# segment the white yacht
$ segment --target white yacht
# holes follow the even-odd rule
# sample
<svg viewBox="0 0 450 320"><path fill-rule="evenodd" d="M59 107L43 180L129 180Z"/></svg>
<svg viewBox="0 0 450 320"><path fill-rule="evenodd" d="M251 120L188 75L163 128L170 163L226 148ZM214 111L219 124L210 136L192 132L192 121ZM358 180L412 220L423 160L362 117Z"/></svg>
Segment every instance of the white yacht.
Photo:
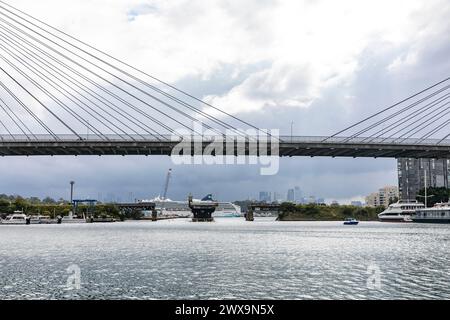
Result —
<svg viewBox="0 0 450 320"><path fill-rule="evenodd" d="M416 211L412 218L412 222L423 223L450 223L450 203L437 203L431 208L422 208Z"/></svg>
<svg viewBox="0 0 450 320"><path fill-rule="evenodd" d="M68 216L65 216L60 219L60 223L64 224L69 223L86 223L86 219L84 218L78 218L78 217L73 215L72 211L70 211Z"/></svg>
<svg viewBox="0 0 450 320"><path fill-rule="evenodd" d="M411 216L415 214L416 210L425 208L424 204L417 201L399 201L399 202L392 204L384 211L377 216L381 222L412 222Z"/></svg>
<svg viewBox="0 0 450 320"><path fill-rule="evenodd" d="M58 220L57 219L53 219L49 216L41 215L34 215L30 217L30 224L56 224Z"/></svg>
<svg viewBox="0 0 450 320"><path fill-rule="evenodd" d="M21 211L16 211L12 214L7 216L6 219L2 220L1 219L1 224L8 225L24 225L29 224L29 220L27 216Z"/></svg>

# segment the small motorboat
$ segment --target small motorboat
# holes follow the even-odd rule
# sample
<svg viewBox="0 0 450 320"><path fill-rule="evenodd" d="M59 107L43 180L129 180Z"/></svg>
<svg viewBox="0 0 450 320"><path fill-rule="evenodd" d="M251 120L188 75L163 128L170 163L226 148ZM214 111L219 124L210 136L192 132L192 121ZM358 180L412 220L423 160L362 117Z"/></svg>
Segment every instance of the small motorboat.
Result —
<svg viewBox="0 0 450 320"><path fill-rule="evenodd" d="M358 225L359 223L359 221L353 218L348 218L344 221L344 225Z"/></svg>

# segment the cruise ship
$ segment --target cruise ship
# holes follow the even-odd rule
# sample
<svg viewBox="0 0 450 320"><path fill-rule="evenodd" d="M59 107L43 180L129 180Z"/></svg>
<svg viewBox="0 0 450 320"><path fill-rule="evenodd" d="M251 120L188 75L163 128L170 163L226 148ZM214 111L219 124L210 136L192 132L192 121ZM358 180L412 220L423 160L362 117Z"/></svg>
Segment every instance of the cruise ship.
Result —
<svg viewBox="0 0 450 320"><path fill-rule="evenodd" d="M424 204L417 201L399 201L399 202L392 204L384 211L377 216L381 222L412 222L411 218L416 212L416 210L422 209L426 208Z"/></svg>
<svg viewBox="0 0 450 320"><path fill-rule="evenodd" d="M155 203L157 212L163 215L169 215L190 218L188 217L192 217L192 212L188 205L188 201L176 201L169 199L164 199L157 197L153 199L147 201ZM230 202L218 202L218 206L212 216L215 217L241 217L242 215L240 206L235 205ZM194 201L199 202L208 202L213 201L212 195L209 194L200 200L194 199Z"/></svg>
<svg viewBox="0 0 450 320"><path fill-rule="evenodd" d="M450 223L450 203L437 203L431 208L422 208L416 211L416 212L412 217L413 222L422 223Z"/></svg>

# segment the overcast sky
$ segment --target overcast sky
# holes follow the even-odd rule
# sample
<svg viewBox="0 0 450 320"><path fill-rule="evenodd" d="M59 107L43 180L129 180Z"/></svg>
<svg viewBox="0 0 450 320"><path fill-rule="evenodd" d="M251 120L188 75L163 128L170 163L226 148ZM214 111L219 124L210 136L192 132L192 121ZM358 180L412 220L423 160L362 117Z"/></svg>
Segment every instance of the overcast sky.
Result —
<svg viewBox="0 0 450 320"><path fill-rule="evenodd" d="M347 0L311 1L241 0L237 1L193 0L13 0L12 4L37 17L197 96L262 128L279 128L283 134L289 134L292 120L295 135L325 135L330 134L425 87L450 75L450 2L446 0L424 1L375 1ZM281 160L279 174L275 176L260 176L258 166L173 166L169 157L104 157L100 158L80 157L0 158L0 193L68 198L70 180L76 180L76 196L102 198L113 195L123 201L133 198L149 198L161 194L167 169L174 169L168 196L173 199L185 199L190 192L199 197L212 192L220 200L237 200L257 197L259 191L276 191L285 196L289 188L300 186L305 196L314 195L331 200L359 199L385 185L397 185L396 161L392 159L326 159L294 158Z"/></svg>

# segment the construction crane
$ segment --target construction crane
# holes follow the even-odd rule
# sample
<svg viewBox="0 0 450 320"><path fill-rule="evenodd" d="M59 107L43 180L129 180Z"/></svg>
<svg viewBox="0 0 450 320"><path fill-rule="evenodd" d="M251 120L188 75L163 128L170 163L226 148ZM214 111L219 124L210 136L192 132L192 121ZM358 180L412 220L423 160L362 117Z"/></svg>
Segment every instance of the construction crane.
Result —
<svg viewBox="0 0 450 320"><path fill-rule="evenodd" d="M162 214L164 209L164 203L167 197L167 194L170 180L172 172L172 169L169 169L167 175L164 188L161 204L161 210L160 214Z"/></svg>
<svg viewBox="0 0 450 320"><path fill-rule="evenodd" d="M169 184L172 172L172 169L169 169L167 175L165 183L163 195L162 200L166 200Z"/></svg>

